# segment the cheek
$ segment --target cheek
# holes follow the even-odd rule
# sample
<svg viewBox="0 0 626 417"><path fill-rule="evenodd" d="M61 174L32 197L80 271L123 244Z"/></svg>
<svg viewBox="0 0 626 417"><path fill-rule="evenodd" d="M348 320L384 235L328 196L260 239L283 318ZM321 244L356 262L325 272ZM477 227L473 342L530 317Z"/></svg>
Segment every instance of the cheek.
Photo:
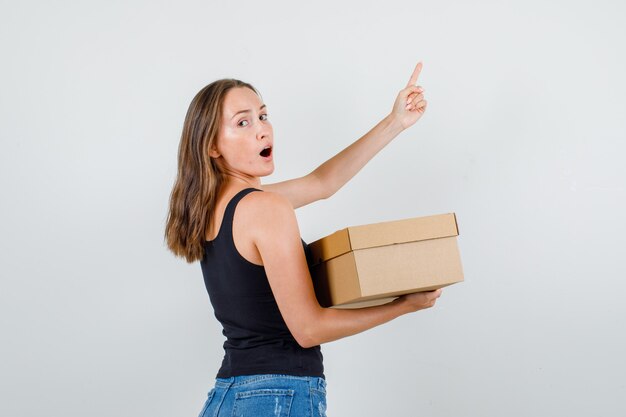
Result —
<svg viewBox="0 0 626 417"><path fill-rule="evenodd" d="M221 155L228 159L232 159L233 157L237 157L238 151L237 153L238 145L240 139L228 129L225 129L223 133L219 138L216 146Z"/></svg>
<svg viewBox="0 0 626 417"><path fill-rule="evenodd" d="M258 162L256 156L257 149L246 146L242 143L235 141L223 144L220 150L223 157L231 166L238 166L242 167L254 164Z"/></svg>

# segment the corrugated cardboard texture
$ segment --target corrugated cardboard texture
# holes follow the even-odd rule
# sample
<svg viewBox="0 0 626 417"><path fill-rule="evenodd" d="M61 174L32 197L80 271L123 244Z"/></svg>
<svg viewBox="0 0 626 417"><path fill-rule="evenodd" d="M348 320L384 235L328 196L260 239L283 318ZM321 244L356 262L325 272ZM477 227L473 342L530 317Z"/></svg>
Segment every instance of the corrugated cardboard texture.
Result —
<svg viewBox="0 0 626 417"><path fill-rule="evenodd" d="M356 261L362 297L374 295L401 293L405 291L449 284L460 281L463 277L456 237L449 237L424 241L419 241L381 247L358 250L354 252Z"/></svg>
<svg viewBox="0 0 626 417"><path fill-rule="evenodd" d="M398 295L406 292L447 285L464 280L455 236L443 238L425 241L404 243L397 245L358 250L354 252L361 289L361 297L388 295Z"/></svg>
<svg viewBox="0 0 626 417"><path fill-rule="evenodd" d="M312 255L310 269L319 303L324 307L353 308L382 304L404 294L437 289L464 280L457 240L458 228L454 212L446 214L345 228L309 245Z"/></svg>
<svg viewBox="0 0 626 417"><path fill-rule="evenodd" d="M357 267L355 263L354 253L350 252L342 256L333 259L332 262L325 262L313 266L310 270L318 300L322 306L328 307L341 302L342 298L355 299L361 297L361 291L358 279L327 279L327 277L357 277ZM341 299L338 299L331 294L342 294Z"/></svg>
<svg viewBox="0 0 626 417"><path fill-rule="evenodd" d="M317 265L310 269L314 280L318 301L325 307L364 301L395 297L405 294L436 289L455 283L460 282L464 279L456 237L445 238L399 244L353 251ZM381 303L369 303L366 305L375 305Z"/></svg>
<svg viewBox="0 0 626 417"><path fill-rule="evenodd" d="M321 262L335 257L348 252L351 250L349 234L348 233L348 228L337 231L328 236L308 244L309 249L312 255L313 265L317 264Z"/></svg>
<svg viewBox="0 0 626 417"><path fill-rule="evenodd" d="M353 250L376 247L401 243L426 240L437 238L454 236L458 235L455 217L454 213L446 214L379 223L369 225L349 227L348 229L352 251Z"/></svg>
<svg viewBox="0 0 626 417"><path fill-rule="evenodd" d="M376 247L407 242L454 236L458 235L458 229L455 213L437 215L384 222L359 226L352 226L338 231L330 235L309 244L313 262L311 266L338 256L353 250Z"/></svg>
<svg viewBox="0 0 626 417"><path fill-rule="evenodd" d="M394 296L392 297L369 299L362 301L333 306L330 308L344 309L348 309L361 308L375 306L385 304L394 300L399 297Z"/></svg>

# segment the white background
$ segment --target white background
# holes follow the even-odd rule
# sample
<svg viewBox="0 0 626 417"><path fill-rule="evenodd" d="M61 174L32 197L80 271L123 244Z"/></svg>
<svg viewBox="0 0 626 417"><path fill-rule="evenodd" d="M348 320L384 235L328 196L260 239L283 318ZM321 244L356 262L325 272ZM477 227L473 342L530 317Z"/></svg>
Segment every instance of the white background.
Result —
<svg viewBox="0 0 626 417"><path fill-rule="evenodd" d="M169 196L176 172L176 154L185 112L196 91L215 79L233 76L259 88L274 126L276 171L265 184L304 175L363 135L387 114L418 60L425 64L418 84L424 87L429 110L416 125L401 134L336 195L297 211L303 238L308 242L346 226L455 211L460 227L459 243L466 281L445 289L435 308L407 316L358 335L324 345L329 416L626 416L625 257L626 47L626 8L621 1L387 1L348 2L54 1L1 2L0 10L0 187L2 194L0 208L0 416L197 416L221 362L223 337L206 295L199 264L189 264L167 251L163 238Z"/></svg>

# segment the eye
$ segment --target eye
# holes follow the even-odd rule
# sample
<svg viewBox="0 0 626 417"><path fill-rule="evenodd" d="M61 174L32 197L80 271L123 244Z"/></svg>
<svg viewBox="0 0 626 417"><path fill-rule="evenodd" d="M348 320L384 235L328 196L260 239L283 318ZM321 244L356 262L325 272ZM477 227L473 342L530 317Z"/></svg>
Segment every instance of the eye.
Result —
<svg viewBox="0 0 626 417"><path fill-rule="evenodd" d="M259 117L261 117L265 116L265 119L261 119L263 120L267 120L268 116L268 114L263 114Z"/></svg>
<svg viewBox="0 0 626 417"><path fill-rule="evenodd" d="M244 122L248 123L247 120L243 119L245 120L243 120L238 123L238 126L242 126L243 121ZM244 127L248 125L243 125L243 127Z"/></svg>

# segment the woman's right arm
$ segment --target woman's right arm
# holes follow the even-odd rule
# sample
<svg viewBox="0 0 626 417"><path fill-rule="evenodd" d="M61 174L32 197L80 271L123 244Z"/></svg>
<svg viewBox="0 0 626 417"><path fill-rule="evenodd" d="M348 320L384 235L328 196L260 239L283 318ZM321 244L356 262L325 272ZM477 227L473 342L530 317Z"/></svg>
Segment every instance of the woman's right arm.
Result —
<svg viewBox="0 0 626 417"><path fill-rule="evenodd" d="M362 332L408 313L431 307L440 295L441 290L405 295L385 305L346 310L322 308L317 301L306 259L294 210L288 198L272 192L250 194L245 205L254 221L249 231L261 257L272 290L283 318L293 336L302 347L309 347L332 341Z"/></svg>

